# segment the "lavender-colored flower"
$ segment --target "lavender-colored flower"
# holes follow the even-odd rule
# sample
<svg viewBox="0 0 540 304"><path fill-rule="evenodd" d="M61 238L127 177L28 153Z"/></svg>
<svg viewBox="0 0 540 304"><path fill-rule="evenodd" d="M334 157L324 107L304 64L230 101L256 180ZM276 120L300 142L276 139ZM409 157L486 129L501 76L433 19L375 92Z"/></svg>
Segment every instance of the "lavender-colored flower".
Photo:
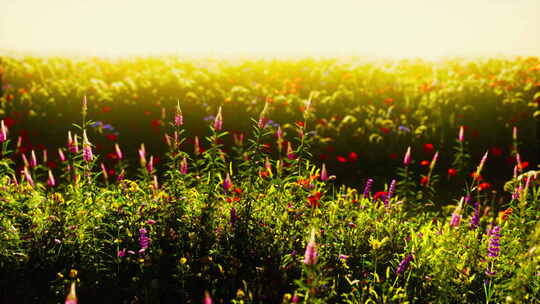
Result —
<svg viewBox="0 0 540 304"><path fill-rule="evenodd" d="M318 255L317 252L315 240L315 230L313 229L311 233L311 237L307 245L304 257L304 259L303 263L307 265L312 265L316 264Z"/></svg>
<svg viewBox="0 0 540 304"><path fill-rule="evenodd" d="M400 125L398 128L398 130L406 133L410 133L411 132L410 128L406 127L407 126Z"/></svg>
<svg viewBox="0 0 540 304"><path fill-rule="evenodd" d="M470 221L470 228L472 229L476 229L479 225L480 218L479 207L479 202L475 202L474 205L474 213Z"/></svg>
<svg viewBox="0 0 540 304"><path fill-rule="evenodd" d="M490 236L488 247L488 255L486 256L494 258L499 256L500 248L500 238L501 236L500 231L500 227L498 226L494 226L490 229L489 229L487 234L489 238Z"/></svg>
<svg viewBox="0 0 540 304"><path fill-rule="evenodd" d="M406 152L403 160L403 164L404 166L408 166L411 162L411 147L409 146Z"/></svg>
<svg viewBox="0 0 540 304"><path fill-rule="evenodd" d="M0 123L0 143L2 143L6 141L7 140L7 136L8 130L6 126L5 125L4 120L1 120Z"/></svg>
<svg viewBox="0 0 540 304"><path fill-rule="evenodd" d="M321 181L327 181L328 179L328 175L326 167L324 163L323 163L321 171L320 176Z"/></svg>
<svg viewBox="0 0 540 304"><path fill-rule="evenodd" d="M395 273L398 275L399 275L404 272L407 268L410 262L412 261L413 257L412 255L408 255L399 263L398 268L397 268Z"/></svg>
<svg viewBox="0 0 540 304"><path fill-rule="evenodd" d="M139 231L139 244L141 248L141 250L145 250L149 247L150 241L150 239L147 234L147 230L144 228L140 228Z"/></svg>
<svg viewBox="0 0 540 304"><path fill-rule="evenodd" d="M369 198L371 190L372 185L374 180L370 178L366 182L363 194L364 199L365 198Z"/></svg>
<svg viewBox="0 0 540 304"><path fill-rule="evenodd" d="M450 227L458 227L460 225L461 219L461 215L459 214L454 212L451 217L450 223Z"/></svg>
<svg viewBox="0 0 540 304"><path fill-rule="evenodd" d="M55 238L54 241L55 244L61 244L61 240Z"/></svg>
<svg viewBox="0 0 540 304"><path fill-rule="evenodd" d="M222 115L222 111L221 107L219 107L218 112L214 121L214 127L215 131L220 131L222 130L223 120Z"/></svg>
<svg viewBox="0 0 540 304"><path fill-rule="evenodd" d="M389 204L390 200L395 192L396 180L392 180L390 185L389 188L388 193L385 198L384 200L384 204L386 208L389 208Z"/></svg>
<svg viewBox="0 0 540 304"><path fill-rule="evenodd" d="M204 121L215 120L216 116L212 115L210 115L203 118Z"/></svg>

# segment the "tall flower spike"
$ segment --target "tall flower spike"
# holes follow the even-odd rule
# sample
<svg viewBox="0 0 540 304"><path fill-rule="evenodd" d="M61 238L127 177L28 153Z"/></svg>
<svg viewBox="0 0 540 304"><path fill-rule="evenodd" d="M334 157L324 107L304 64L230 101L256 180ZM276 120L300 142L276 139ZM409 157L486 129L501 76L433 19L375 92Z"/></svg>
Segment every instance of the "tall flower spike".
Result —
<svg viewBox="0 0 540 304"><path fill-rule="evenodd" d="M47 163L48 159L48 153L47 149L43 149L42 154L44 164L45 163Z"/></svg>
<svg viewBox="0 0 540 304"><path fill-rule="evenodd" d="M93 159L93 155L91 145L86 134L86 132L84 129L83 134L83 159L88 162L92 160Z"/></svg>
<svg viewBox="0 0 540 304"><path fill-rule="evenodd" d="M64 153L62 149L63 148L58 148L58 153L59 157L62 162L66 161L66 158Z"/></svg>
<svg viewBox="0 0 540 304"><path fill-rule="evenodd" d="M384 204L386 208L388 208L390 207L389 203L395 191L396 181L397 180L392 180L388 190L388 194L386 196L384 200Z"/></svg>
<svg viewBox="0 0 540 304"><path fill-rule="evenodd" d="M430 164L430 170L433 170L438 159L439 154L438 150L434 155Z"/></svg>
<svg viewBox="0 0 540 304"><path fill-rule="evenodd" d="M0 143L2 143L6 141L7 140L7 136L8 130L6 126L5 125L4 120L1 120L0 123Z"/></svg>
<svg viewBox="0 0 540 304"><path fill-rule="evenodd" d="M310 239L307 245L304 257L304 259L303 263L307 265L313 265L317 263L318 254L317 252L315 238L315 229L312 229Z"/></svg>
<svg viewBox="0 0 540 304"><path fill-rule="evenodd" d="M450 227L457 227L460 225L461 219L461 211L464 198L462 197L458 205L452 214L450 222Z"/></svg>
<svg viewBox="0 0 540 304"><path fill-rule="evenodd" d="M321 181L327 181L328 179L328 175L326 167L324 163L323 163L321 171L320 176Z"/></svg>
<svg viewBox="0 0 540 304"><path fill-rule="evenodd" d="M55 179L51 170L49 168L48 173L48 179L47 184L49 187L53 187L57 184L56 183Z"/></svg>
<svg viewBox="0 0 540 304"><path fill-rule="evenodd" d="M138 151L141 167L146 167L146 152L144 142L139 149Z"/></svg>
<svg viewBox="0 0 540 304"><path fill-rule="evenodd" d="M294 159L296 156L292 148L292 146L290 140L287 144L287 158L292 159Z"/></svg>
<svg viewBox="0 0 540 304"><path fill-rule="evenodd" d="M30 168L31 167L33 168L37 166L37 158L35 152L35 150L31 150L30 164Z"/></svg>
<svg viewBox="0 0 540 304"><path fill-rule="evenodd" d="M118 160L122 160L123 158L123 154L118 144L119 143L115 143L115 152Z"/></svg>
<svg viewBox="0 0 540 304"><path fill-rule="evenodd" d="M103 176L105 180L108 180L108 175L107 170L104 163L102 161L100 164L101 171L102 169Z"/></svg>
<svg viewBox="0 0 540 304"><path fill-rule="evenodd" d="M214 127L215 131L221 131L222 129L223 121L222 114L222 110L221 105L218 110L218 112L214 121Z"/></svg>
<svg viewBox="0 0 540 304"><path fill-rule="evenodd" d="M480 219L479 206L479 202L475 202L474 205L474 213L470 221L470 228L472 229L476 229L479 225Z"/></svg>
<svg viewBox="0 0 540 304"><path fill-rule="evenodd" d="M194 139L194 153L196 156L200 155L201 149L200 150L200 145L198 136L195 136Z"/></svg>
<svg viewBox="0 0 540 304"><path fill-rule="evenodd" d="M408 166L411 162L411 147L409 146L406 152L403 160L403 164L404 166Z"/></svg>
<svg viewBox="0 0 540 304"><path fill-rule="evenodd" d="M187 174L188 172L188 163L186 157L185 157L181 160L180 165L180 173L183 174Z"/></svg>
<svg viewBox="0 0 540 304"><path fill-rule="evenodd" d="M66 304L77 304L78 302L78 300L76 294L76 282L72 282L70 287L70 291L66 298L65 303Z"/></svg>
<svg viewBox="0 0 540 304"><path fill-rule="evenodd" d="M233 186L232 183L231 179L229 174L227 173L226 177L222 184L225 193L228 193L228 190Z"/></svg>
<svg viewBox="0 0 540 304"><path fill-rule="evenodd" d="M23 170L23 173L26 180L32 187L35 185L33 180L28 170L28 167L25 166Z"/></svg>
<svg viewBox="0 0 540 304"><path fill-rule="evenodd" d="M396 270L396 274L399 275L405 271L412 260L413 258L413 256L409 254L400 262L397 269Z"/></svg>
<svg viewBox="0 0 540 304"><path fill-rule="evenodd" d="M366 182L363 194L364 199L365 198L369 198L371 190L372 185L374 180L372 179L368 179Z"/></svg>
<svg viewBox="0 0 540 304"><path fill-rule="evenodd" d="M203 304L212 304L212 299L208 291L205 291L204 293L204 297Z"/></svg>
<svg viewBox="0 0 540 304"><path fill-rule="evenodd" d="M488 156L488 151L486 151L481 160L479 164L475 173L475 176L479 177L486 161Z"/></svg>
<svg viewBox="0 0 540 304"><path fill-rule="evenodd" d="M268 107L269 103L267 102L266 102L263 109L260 114L258 122L258 125L259 129L263 129L265 126L268 119L267 117Z"/></svg>
<svg viewBox="0 0 540 304"><path fill-rule="evenodd" d="M461 125L459 131L458 140L459 142L463 142L464 140L464 127L462 126Z"/></svg>
<svg viewBox="0 0 540 304"><path fill-rule="evenodd" d="M179 127L183 125L183 115L180 106L179 100L178 99L177 103L175 115L174 122L175 126Z"/></svg>
<svg viewBox="0 0 540 304"><path fill-rule="evenodd" d="M153 169L154 171L153 162L153 156L150 156L149 160L146 167L148 173L152 173Z"/></svg>

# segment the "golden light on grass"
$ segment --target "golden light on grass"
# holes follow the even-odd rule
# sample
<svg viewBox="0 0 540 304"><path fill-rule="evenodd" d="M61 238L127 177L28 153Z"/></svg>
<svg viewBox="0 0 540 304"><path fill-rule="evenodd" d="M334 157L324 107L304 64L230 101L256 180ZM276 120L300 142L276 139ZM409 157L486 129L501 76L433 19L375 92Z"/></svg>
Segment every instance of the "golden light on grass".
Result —
<svg viewBox="0 0 540 304"><path fill-rule="evenodd" d="M347 1L343 0L322 1L318 0L207 0L177 1L103 0L3 0L0 4L0 48L6 50L117 55L171 53L207 55L353 55L404 57L408 56L435 57L450 55L540 55L540 0L455 0L451 1L435 0L384 1L364 0Z"/></svg>

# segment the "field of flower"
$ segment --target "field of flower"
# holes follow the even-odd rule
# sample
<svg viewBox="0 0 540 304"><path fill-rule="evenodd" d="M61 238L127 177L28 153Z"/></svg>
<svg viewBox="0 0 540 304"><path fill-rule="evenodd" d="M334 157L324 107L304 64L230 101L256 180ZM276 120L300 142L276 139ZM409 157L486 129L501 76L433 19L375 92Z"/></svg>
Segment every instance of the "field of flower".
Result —
<svg viewBox="0 0 540 304"><path fill-rule="evenodd" d="M540 303L540 243L538 163L539 147L540 59L534 58L468 60L371 62L331 60L250 61L184 60L171 57L118 60L2 57L0 61L0 297L1 303L180 303Z"/></svg>

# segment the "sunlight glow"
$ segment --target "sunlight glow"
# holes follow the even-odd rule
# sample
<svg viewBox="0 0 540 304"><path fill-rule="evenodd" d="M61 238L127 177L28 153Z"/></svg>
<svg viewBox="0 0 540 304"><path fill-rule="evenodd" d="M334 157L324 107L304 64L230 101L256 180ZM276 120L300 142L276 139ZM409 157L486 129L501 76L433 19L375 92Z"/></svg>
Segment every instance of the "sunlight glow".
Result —
<svg viewBox="0 0 540 304"><path fill-rule="evenodd" d="M536 0L395 0L350 0L319 1L315 0L191 0L157 0L153 1L127 0L4 0L0 2L0 49L26 51L41 53L71 53L101 55L119 55L173 53L197 55L352 55L386 57L427 57L485 55L540 55L540 1Z"/></svg>

